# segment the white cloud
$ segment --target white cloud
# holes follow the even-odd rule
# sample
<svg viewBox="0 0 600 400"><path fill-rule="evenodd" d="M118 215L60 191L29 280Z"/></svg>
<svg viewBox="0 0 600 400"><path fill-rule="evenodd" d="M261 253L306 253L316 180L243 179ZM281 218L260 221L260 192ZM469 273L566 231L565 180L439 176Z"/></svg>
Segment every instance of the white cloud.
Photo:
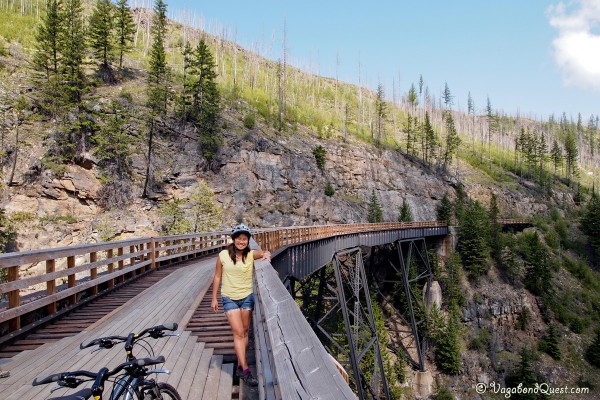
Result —
<svg viewBox="0 0 600 400"><path fill-rule="evenodd" d="M557 29L558 35L553 41L554 57L556 62L563 73L565 84L600 90L600 34L596 33L600 22L600 0L576 0L568 3L561 2L548 8L547 13L550 25Z"/></svg>

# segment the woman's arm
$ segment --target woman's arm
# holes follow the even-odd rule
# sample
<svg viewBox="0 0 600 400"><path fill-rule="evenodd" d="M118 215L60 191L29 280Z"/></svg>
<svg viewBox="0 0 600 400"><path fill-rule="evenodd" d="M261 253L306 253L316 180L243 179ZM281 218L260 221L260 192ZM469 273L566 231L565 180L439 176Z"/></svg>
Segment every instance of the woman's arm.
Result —
<svg viewBox="0 0 600 400"><path fill-rule="evenodd" d="M218 312L218 304L217 295L222 275L222 265L219 256L217 259L213 281L213 289L212 296L211 307L214 312Z"/></svg>
<svg viewBox="0 0 600 400"><path fill-rule="evenodd" d="M271 259L271 253L268 251L253 250L253 256L255 260L260 259L265 259L266 261L270 261Z"/></svg>

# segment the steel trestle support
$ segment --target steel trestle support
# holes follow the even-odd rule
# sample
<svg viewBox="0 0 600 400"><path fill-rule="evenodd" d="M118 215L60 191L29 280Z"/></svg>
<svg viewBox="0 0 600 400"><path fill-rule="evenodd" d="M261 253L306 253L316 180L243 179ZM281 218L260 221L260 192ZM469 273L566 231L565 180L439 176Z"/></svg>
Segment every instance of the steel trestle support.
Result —
<svg viewBox="0 0 600 400"><path fill-rule="evenodd" d="M331 265L323 268L301 282L297 281L291 282L292 294L297 300L301 300L303 312L328 350L347 370L360 399L389 399L389 390L382 359L377 331L373 315L368 285L363 263L361 251L359 247L336 252Z"/></svg>

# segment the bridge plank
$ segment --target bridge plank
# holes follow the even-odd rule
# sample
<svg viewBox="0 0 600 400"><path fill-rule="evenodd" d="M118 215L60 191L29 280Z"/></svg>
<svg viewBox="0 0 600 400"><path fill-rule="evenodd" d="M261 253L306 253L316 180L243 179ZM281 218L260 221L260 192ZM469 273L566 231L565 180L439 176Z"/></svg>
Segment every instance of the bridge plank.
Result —
<svg viewBox="0 0 600 400"><path fill-rule="evenodd" d="M222 365L217 395L215 398L217 400L231 400L232 396L233 373L234 367L233 363L222 364Z"/></svg>
<svg viewBox="0 0 600 400"><path fill-rule="evenodd" d="M203 393L202 400L214 400L216 397L218 392L223 356L221 355L212 355L211 361L206 382Z"/></svg>
<svg viewBox="0 0 600 400"><path fill-rule="evenodd" d="M205 348L205 344L202 342L195 342L189 358L185 366L177 366L174 368L178 371L183 371L178 382L174 382L170 376L168 382L178 388L178 391L182 399L186 399L189 393L196 373L200 367L201 358Z"/></svg>
<svg viewBox="0 0 600 400"><path fill-rule="evenodd" d="M204 392L205 385L208 378L208 373L213 355L213 349L204 347L200 361L187 397L190 400L197 400L202 399Z"/></svg>

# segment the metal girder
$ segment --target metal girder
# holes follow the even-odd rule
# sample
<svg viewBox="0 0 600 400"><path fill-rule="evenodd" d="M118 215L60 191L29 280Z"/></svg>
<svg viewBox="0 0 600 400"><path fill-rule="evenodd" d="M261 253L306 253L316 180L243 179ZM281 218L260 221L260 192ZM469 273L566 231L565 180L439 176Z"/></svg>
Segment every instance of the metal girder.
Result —
<svg viewBox="0 0 600 400"><path fill-rule="evenodd" d="M428 304L424 303L428 300L433 277L429 261L425 238L399 240L394 243L398 257L396 261L388 260L389 268L385 268L385 278L378 281L377 288L386 285L396 289L386 296L379 292L384 300L382 307L390 307L394 309L396 315L400 317L405 328L388 328L392 333L389 348L397 353L403 352L410 363L421 371L425 371L425 350L426 346L425 335L425 321ZM375 280L379 279L374 274Z"/></svg>
<svg viewBox="0 0 600 400"><path fill-rule="evenodd" d="M293 294L297 301L302 300L303 311L324 344L330 352L348 371L360 399L372 398L377 399L389 398L389 390L379 346L379 341L372 310L371 300L360 247L336 252L331 266L325 267L301 282L292 280Z"/></svg>

